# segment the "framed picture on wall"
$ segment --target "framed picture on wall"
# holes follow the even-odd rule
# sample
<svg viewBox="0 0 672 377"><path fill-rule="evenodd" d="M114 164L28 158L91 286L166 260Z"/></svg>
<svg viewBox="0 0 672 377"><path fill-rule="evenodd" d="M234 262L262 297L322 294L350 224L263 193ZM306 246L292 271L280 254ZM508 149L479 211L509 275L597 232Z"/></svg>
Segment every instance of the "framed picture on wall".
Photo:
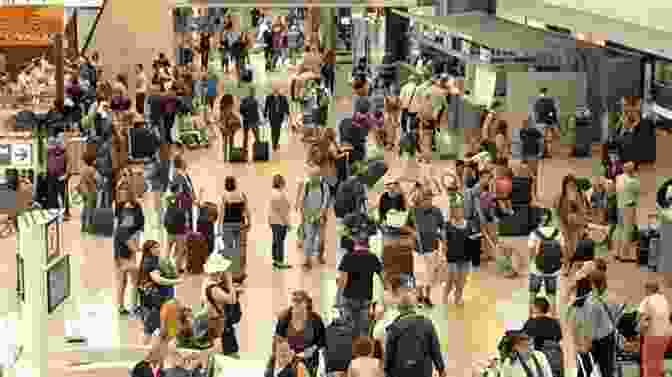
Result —
<svg viewBox="0 0 672 377"><path fill-rule="evenodd" d="M46 241L46 262L47 264L55 258L61 255L61 224L58 216L54 219L53 219L45 225Z"/></svg>

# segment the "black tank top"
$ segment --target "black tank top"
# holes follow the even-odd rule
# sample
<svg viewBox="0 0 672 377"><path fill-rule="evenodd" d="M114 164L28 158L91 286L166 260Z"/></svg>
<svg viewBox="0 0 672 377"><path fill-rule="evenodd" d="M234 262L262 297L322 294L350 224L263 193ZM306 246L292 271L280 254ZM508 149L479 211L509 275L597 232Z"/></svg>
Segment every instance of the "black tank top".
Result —
<svg viewBox="0 0 672 377"><path fill-rule="evenodd" d="M244 215L245 207L245 202L232 202L230 203L225 203L224 207L223 220L224 223L242 223Z"/></svg>

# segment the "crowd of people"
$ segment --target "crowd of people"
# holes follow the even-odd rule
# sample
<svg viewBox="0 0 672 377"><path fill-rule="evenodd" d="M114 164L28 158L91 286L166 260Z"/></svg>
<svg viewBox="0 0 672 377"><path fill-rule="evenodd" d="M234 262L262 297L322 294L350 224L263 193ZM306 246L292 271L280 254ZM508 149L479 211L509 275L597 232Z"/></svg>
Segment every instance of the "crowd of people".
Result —
<svg viewBox="0 0 672 377"><path fill-rule="evenodd" d="M464 305L463 293L470 274L484 263L497 262L506 278L529 278L530 314L523 328L507 329L498 347L498 355L474 372L509 377L563 377L568 358L574 359L581 376L615 376L618 355L635 352L641 354L642 376L659 377L669 338L670 308L656 281L646 282L647 297L633 310L607 297L607 270L610 263L635 261L640 245L636 219L640 193L638 162L625 160L612 145L604 145L600 176L589 179L566 174L556 200L546 208L537 198L540 162L552 156L559 111L544 89L521 128L521 157L514 156L510 128L496 104L482 112L479 127L463 129L462 151L453 152L444 134L458 129L450 105L465 99L460 79L438 69L428 80L414 75L397 96L377 93L365 64L353 74L353 114L335 127L328 127L327 109L333 99L335 53L314 43L303 47L298 26L279 19L259 22L268 70L276 69L279 59L295 59L299 49L305 50L290 83L289 97L276 87L260 104L254 89L241 98L217 92L219 79L209 71L213 35L205 34L196 44L201 64L174 65L161 53L148 74L141 64L136 65L135 98L131 99L125 74L105 82L98 56L80 58L78 71L66 75L66 98L82 112L77 124L88 140L76 193L83 197L82 232L113 237L119 312L143 321L143 344L153 344L151 353L131 371L137 377L159 369L164 377L206 372L209 352L239 357L240 346L236 328L247 309L238 300L245 292L248 233L254 218L247 195L240 188L238 177L227 176L218 204L207 200L190 176L180 121L190 119L194 128L213 129L222 140L224 160L234 162L258 160L259 126L267 118L272 131L271 148L278 151L282 124L287 120L306 148L305 176L294 195L288 192L287 178L277 173L267 179L273 193L268 200L274 270L288 270L286 241L289 230L296 226L305 274L326 261L327 222L333 210L337 230L337 292L333 305L334 317L328 324L313 304L312 292L297 290L291 293L291 304L276 320L265 376L433 376L448 376L437 325L432 318L434 289L442 288L442 304ZM254 38L228 29L219 39L225 70L233 60L236 80L245 82L246 56ZM430 168L420 179L390 175L389 162L405 155L417 156L418 162L429 167L437 156L456 160L445 172ZM168 238L165 244L141 236L146 223L141 198L148 191L161 196L161 221ZM50 139L50 175L59 189L59 202L66 206L70 161L59 153L65 148L62 138ZM189 307L175 293L175 287L184 281L186 274L204 274L200 307ZM639 127L638 102L627 98L622 129ZM527 250L513 250L506 245L505 234L529 237ZM371 201L373 188L382 180L385 192ZM243 132L243 148L233 146L238 130ZM377 279L384 288L382 298L373 294ZM195 350L196 358L183 358L180 349ZM124 300L128 282L134 292L131 303ZM290 212L297 211L302 222L292 225ZM569 286L566 297L559 297L561 281ZM96 89L94 98L81 96L90 86ZM436 196L448 197L448 206L436 204ZM382 239L380 249L372 246L375 237ZM250 154L248 132L255 138ZM185 38L183 47L196 43Z"/></svg>

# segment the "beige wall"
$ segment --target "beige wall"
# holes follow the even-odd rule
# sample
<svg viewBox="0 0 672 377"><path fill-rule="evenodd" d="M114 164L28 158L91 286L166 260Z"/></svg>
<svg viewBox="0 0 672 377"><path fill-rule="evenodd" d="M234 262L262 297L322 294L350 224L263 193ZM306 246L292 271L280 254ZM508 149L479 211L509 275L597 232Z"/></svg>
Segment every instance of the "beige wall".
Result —
<svg viewBox="0 0 672 377"><path fill-rule="evenodd" d="M96 30L96 45L91 48L99 52L105 71L103 75L105 79L111 79L118 73L123 72L132 73L134 64L141 63L146 67L148 75L151 71L151 61L161 52L165 53L173 62L175 53L174 42L174 24L171 10L171 1L161 0L116 0L108 2ZM132 95L134 91L134 74L129 74L129 83Z"/></svg>

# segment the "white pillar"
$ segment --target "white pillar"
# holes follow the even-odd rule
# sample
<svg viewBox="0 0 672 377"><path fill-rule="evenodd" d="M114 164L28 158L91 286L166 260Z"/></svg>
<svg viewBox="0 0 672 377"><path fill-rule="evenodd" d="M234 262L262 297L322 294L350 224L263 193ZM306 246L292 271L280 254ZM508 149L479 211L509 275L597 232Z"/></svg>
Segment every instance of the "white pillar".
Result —
<svg viewBox="0 0 672 377"><path fill-rule="evenodd" d="M24 279L25 299L22 305L20 326L19 327L21 341L24 351L16 366L16 377L47 377L48 343L45 336L48 332L47 303L47 291L45 274L46 252L45 248L46 240L45 227L40 225L30 225L26 222L19 221L19 229L21 233L19 251L21 249L24 262Z"/></svg>

